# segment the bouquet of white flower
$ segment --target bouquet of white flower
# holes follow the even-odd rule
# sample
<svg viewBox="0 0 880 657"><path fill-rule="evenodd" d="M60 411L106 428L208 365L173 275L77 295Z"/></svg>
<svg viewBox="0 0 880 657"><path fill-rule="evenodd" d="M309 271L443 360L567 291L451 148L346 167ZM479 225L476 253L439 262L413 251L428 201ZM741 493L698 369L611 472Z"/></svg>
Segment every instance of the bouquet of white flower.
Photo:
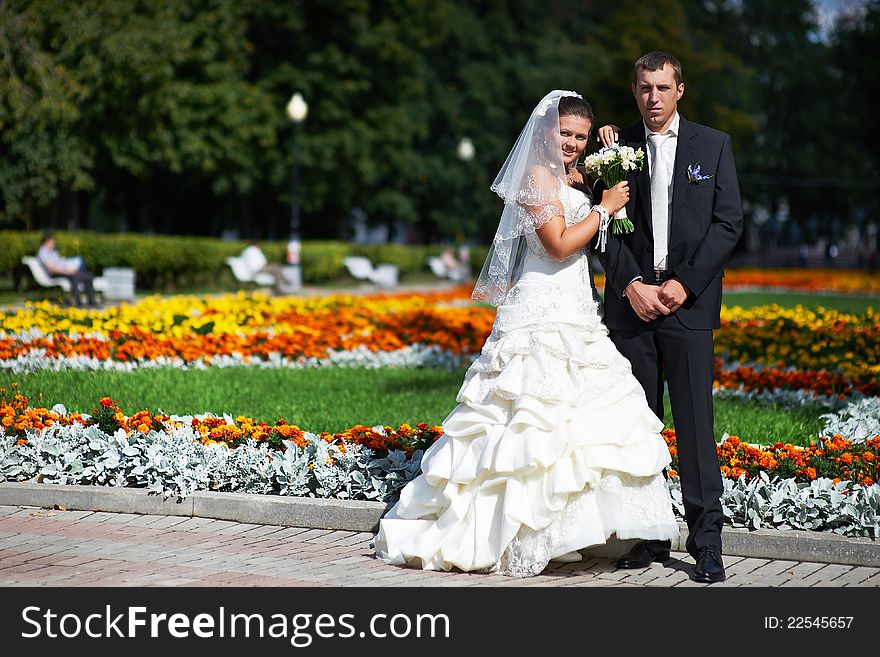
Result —
<svg viewBox="0 0 880 657"><path fill-rule="evenodd" d="M629 171L639 171L644 167L645 155L643 149L636 150L631 147L614 143L586 157L583 162L586 172L595 178L601 180L608 189L625 180ZM613 214L612 230L613 234L630 233L634 231L634 226L627 216L625 208L622 208Z"/></svg>

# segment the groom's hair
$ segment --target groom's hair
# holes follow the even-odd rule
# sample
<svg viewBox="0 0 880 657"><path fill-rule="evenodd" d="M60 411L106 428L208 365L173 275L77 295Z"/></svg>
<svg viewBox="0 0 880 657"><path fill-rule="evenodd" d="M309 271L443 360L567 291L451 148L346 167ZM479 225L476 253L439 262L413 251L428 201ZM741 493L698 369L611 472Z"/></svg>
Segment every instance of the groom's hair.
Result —
<svg viewBox="0 0 880 657"><path fill-rule="evenodd" d="M590 104L582 98L577 96L562 96L558 102L558 116L561 118L565 116L574 116L586 119L592 124L594 120L594 116Z"/></svg>
<svg viewBox="0 0 880 657"><path fill-rule="evenodd" d="M635 62L633 72L633 84L636 84L640 70L654 71L661 70L665 64L669 64L673 69L676 86L682 83L682 74L681 63L677 58L670 54L659 51L655 51L644 55Z"/></svg>

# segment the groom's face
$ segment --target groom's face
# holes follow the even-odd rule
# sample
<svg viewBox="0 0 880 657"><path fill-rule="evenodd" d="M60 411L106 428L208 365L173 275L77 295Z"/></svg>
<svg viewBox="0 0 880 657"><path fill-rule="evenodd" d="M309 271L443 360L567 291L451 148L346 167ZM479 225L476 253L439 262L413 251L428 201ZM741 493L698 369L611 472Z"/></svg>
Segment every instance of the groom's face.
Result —
<svg viewBox="0 0 880 657"><path fill-rule="evenodd" d="M640 69L636 81L632 86L632 90L645 123L649 129L656 132L666 130L676 111L678 100L682 97L684 90L684 83L676 84L673 67L665 63L663 68L655 71Z"/></svg>

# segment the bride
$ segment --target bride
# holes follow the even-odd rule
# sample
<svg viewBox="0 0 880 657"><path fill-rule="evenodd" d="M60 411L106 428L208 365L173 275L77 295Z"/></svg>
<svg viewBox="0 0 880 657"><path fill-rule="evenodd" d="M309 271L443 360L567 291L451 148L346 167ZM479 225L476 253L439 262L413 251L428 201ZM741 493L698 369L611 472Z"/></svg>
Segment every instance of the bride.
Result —
<svg viewBox="0 0 880 657"><path fill-rule="evenodd" d="M552 561L580 561L579 549L606 544L610 537L667 540L680 534L662 472L671 460L660 431L664 427L651 410L627 360L613 347L592 291L587 244L598 234L602 249L611 213L624 206L629 198L626 181L606 191L598 205L573 185L585 188L575 164L586 147L594 118L589 104L575 92L555 90L538 103L491 188L505 203L493 244L472 296L498 306L494 325L478 359L469 368L457 397L458 404L443 422L444 434L423 454L421 474L402 490L399 500L381 521L375 544L377 557L388 563L433 570L489 571L519 577L538 575Z"/></svg>

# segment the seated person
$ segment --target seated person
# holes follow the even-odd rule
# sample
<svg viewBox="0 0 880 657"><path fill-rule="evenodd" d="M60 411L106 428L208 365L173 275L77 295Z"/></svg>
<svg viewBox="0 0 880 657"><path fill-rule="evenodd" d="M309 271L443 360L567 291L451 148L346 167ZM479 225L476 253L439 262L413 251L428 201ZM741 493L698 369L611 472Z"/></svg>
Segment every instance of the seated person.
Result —
<svg viewBox="0 0 880 657"><path fill-rule="evenodd" d="M466 263L463 263L456 259L453 248L447 248L441 253L440 260L446 269L448 278L455 281L461 281L466 279L469 273L469 268Z"/></svg>
<svg viewBox="0 0 880 657"><path fill-rule="evenodd" d="M78 256L68 258L62 257L56 249L54 237L51 232L45 232L42 237L37 257L41 264L51 276L67 278L70 282L73 304L78 307L82 307L81 291L86 293L88 307L98 307L93 284L94 275L86 269L82 257Z"/></svg>

